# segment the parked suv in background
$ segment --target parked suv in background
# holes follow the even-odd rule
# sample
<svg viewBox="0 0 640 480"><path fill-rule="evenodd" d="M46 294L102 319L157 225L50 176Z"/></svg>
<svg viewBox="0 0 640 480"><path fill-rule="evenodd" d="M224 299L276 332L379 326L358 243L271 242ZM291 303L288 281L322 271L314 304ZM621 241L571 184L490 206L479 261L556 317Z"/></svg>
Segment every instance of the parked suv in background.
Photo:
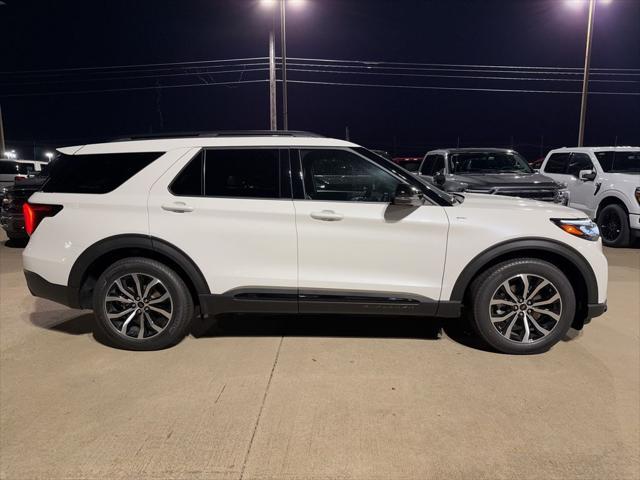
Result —
<svg viewBox="0 0 640 480"><path fill-rule="evenodd" d="M586 147L582 148L560 148L549 152L540 171L555 179L566 183L570 192L570 206L581 210L598 223L605 246L624 247L629 245L634 238L640 235L640 147Z"/></svg>
<svg viewBox="0 0 640 480"><path fill-rule="evenodd" d="M518 152L508 149L486 148L456 148L430 151L425 156L419 168L418 173L445 190L451 192L465 191L475 193L513 196L566 204L567 198L564 186L550 178L535 172Z"/></svg>
<svg viewBox="0 0 640 480"><path fill-rule="evenodd" d="M606 310L607 264L595 225L581 211L523 199L474 194L450 195L417 178L394 163L355 144L301 132L223 133L191 137L125 141L63 148L51 166L49 180L24 206L26 227L32 238L23 253L25 276L31 293L76 308L93 308L100 331L117 347L139 350L160 349L177 343L188 331L196 306L204 316L230 312L323 313L460 317L463 308L471 314L476 329L487 342L499 351L522 354L544 351L562 339L571 325L577 328Z"/></svg>
<svg viewBox="0 0 640 480"><path fill-rule="evenodd" d="M40 189L46 180L46 169L36 176L19 181L14 185L6 188L5 193L1 201L0 210L0 224L5 231L9 239L14 240L24 240L28 238L25 228L23 210L23 205L31 195Z"/></svg>

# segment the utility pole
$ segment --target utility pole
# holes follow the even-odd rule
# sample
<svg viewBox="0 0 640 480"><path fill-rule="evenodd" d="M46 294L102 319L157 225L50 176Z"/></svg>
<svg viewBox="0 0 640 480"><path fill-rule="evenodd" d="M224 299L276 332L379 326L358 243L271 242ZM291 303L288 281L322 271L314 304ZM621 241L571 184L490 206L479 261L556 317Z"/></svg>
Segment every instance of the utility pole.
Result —
<svg viewBox="0 0 640 480"><path fill-rule="evenodd" d="M273 132L277 130L277 119L276 76L275 53L275 42L274 33L272 29L269 36L269 82L270 104L270 128Z"/></svg>
<svg viewBox="0 0 640 480"><path fill-rule="evenodd" d="M287 88L286 46L286 4L285 0L280 0L281 28L282 69L283 103L283 129L288 131L288 111Z"/></svg>
<svg viewBox="0 0 640 480"><path fill-rule="evenodd" d="M0 108L0 158L4 157L5 151L5 141L3 123L1 105Z"/></svg>
<svg viewBox="0 0 640 480"><path fill-rule="evenodd" d="M587 104L588 86L591 51L596 0L589 0L589 8L587 33L583 79L583 85L581 103L581 107L579 125L578 147L582 147L584 143L584 136L586 113Z"/></svg>
<svg viewBox="0 0 640 480"><path fill-rule="evenodd" d="M345 126L345 140L350 141L350 137L349 126Z"/></svg>

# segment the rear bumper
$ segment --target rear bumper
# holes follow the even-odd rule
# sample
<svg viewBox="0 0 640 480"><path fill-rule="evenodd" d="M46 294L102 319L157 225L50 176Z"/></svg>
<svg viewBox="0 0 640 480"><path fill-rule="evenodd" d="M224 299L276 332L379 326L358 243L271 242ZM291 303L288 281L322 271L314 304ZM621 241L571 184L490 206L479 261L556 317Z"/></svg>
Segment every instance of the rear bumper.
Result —
<svg viewBox="0 0 640 480"><path fill-rule="evenodd" d="M0 218L0 224L5 231L6 231L8 235L14 238L20 237L21 238L28 238L24 225L24 217L21 215L2 215Z"/></svg>
<svg viewBox="0 0 640 480"><path fill-rule="evenodd" d="M38 297L47 299L72 308L80 308L79 299L79 289L72 287L54 284L49 282L39 275L33 272L25 270L24 272L27 285L32 295Z"/></svg>

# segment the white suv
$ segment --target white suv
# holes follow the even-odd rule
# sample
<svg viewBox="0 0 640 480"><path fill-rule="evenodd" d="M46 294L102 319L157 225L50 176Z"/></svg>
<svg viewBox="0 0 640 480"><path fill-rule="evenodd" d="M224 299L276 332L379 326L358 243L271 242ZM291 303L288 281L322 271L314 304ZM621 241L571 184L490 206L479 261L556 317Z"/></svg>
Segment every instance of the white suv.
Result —
<svg viewBox="0 0 640 480"><path fill-rule="evenodd" d="M579 211L536 201L479 194L447 194L418 179L394 163L352 143L301 132L208 134L182 138L135 140L62 148L51 166L49 181L25 203L25 226L32 236L23 256L26 279L32 293L76 308L93 308L99 329L117 347L139 350L159 349L177 343L188 331L196 306L202 316L229 312L325 313L459 317L465 308L480 335L497 350L512 353L543 352L561 339L572 325L577 328L606 310L607 266L596 226Z"/></svg>
<svg viewBox="0 0 640 480"><path fill-rule="evenodd" d="M550 151L541 166L541 173L566 184L570 194L569 205L583 211L590 217L596 219L605 245L615 247L627 247L640 232L640 147L585 147L581 148L562 148Z"/></svg>

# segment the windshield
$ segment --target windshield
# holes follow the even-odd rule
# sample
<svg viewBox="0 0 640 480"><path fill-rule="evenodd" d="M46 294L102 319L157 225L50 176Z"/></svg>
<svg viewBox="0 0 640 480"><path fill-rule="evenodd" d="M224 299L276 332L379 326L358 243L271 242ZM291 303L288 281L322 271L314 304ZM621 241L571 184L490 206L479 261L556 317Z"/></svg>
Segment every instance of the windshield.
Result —
<svg viewBox="0 0 640 480"><path fill-rule="evenodd" d="M605 172L618 173L640 173L640 150L638 151L610 151L596 152L595 154L602 168Z"/></svg>
<svg viewBox="0 0 640 480"><path fill-rule="evenodd" d="M371 160L385 168L401 178L406 182L419 188L423 191L433 200L440 205L453 205L460 202L455 197L438 188L424 180L419 178L397 164L385 158L370 151L363 147L359 147L352 149L361 155Z"/></svg>
<svg viewBox="0 0 640 480"><path fill-rule="evenodd" d="M524 158L516 152L463 152L449 154L450 169L451 173L468 173L472 174L493 173L533 173L532 169Z"/></svg>

